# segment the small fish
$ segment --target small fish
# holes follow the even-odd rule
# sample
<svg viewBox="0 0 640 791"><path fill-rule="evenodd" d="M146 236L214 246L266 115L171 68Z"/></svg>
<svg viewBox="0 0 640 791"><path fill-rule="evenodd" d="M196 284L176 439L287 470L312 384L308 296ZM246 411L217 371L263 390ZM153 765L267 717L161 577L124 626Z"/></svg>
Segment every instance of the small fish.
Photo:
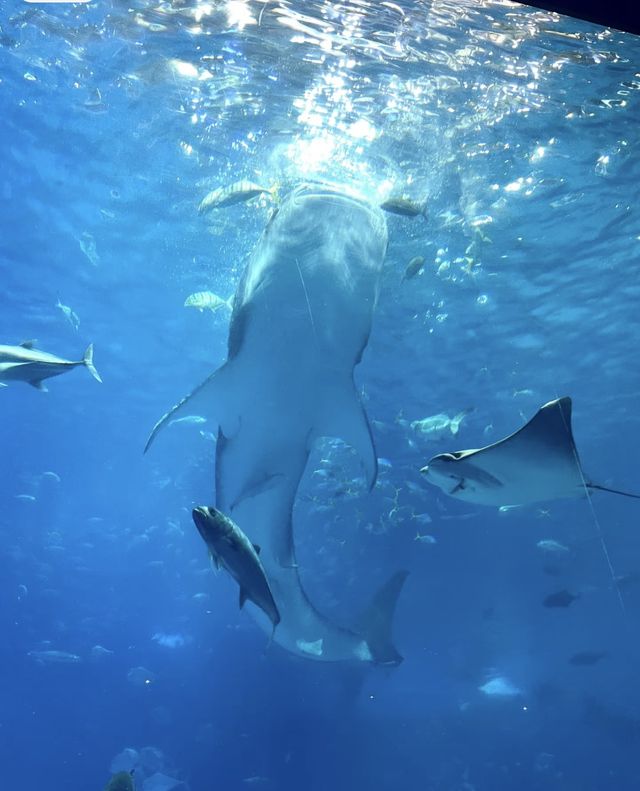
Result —
<svg viewBox="0 0 640 791"><path fill-rule="evenodd" d="M571 594L568 590L564 589L556 593L548 595L543 601L543 606L550 608L565 608L570 606L572 602L579 598L579 594L577 595Z"/></svg>
<svg viewBox="0 0 640 791"><path fill-rule="evenodd" d="M450 434L456 436L459 431L460 425L465 417L475 409L471 407L461 411L460 413L451 418L447 415L442 413L419 420L410 422L410 428L414 431L421 437L430 441L434 441L442 439Z"/></svg>
<svg viewBox="0 0 640 791"><path fill-rule="evenodd" d="M207 419L202 416L196 415L188 415L183 417L174 419L170 421L169 425L187 424L190 425L200 425L206 423Z"/></svg>
<svg viewBox="0 0 640 791"><path fill-rule="evenodd" d="M422 215L426 220L427 216L426 203L421 204L403 196L392 197L384 201L380 206L381 209L390 213L412 218Z"/></svg>
<svg viewBox="0 0 640 791"><path fill-rule="evenodd" d="M570 551L568 547L552 539L544 539L537 542L536 547L541 550L545 552L555 554L559 554L566 553Z"/></svg>
<svg viewBox="0 0 640 791"><path fill-rule="evenodd" d="M194 293L187 297L184 303L184 307L194 307L201 311L208 309L214 312L222 308L233 309L233 296L226 301L214 293L209 291L203 291Z"/></svg>
<svg viewBox="0 0 640 791"><path fill-rule="evenodd" d="M114 651L97 644L91 648L91 657L95 659L101 659L105 658L114 654Z"/></svg>
<svg viewBox="0 0 640 791"><path fill-rule="evenodd" d="M409 280L416 276L422 269L425 261L424 257L420 256L416 256L411 259L406 267L403 275L402 280L403 281Z"/></svg>
<svg viewBox="0 0 640 791"><path fill-rule="evenodd" d="M431 535L425 534L421 534L417 532L414 540L426 544L430 544L432 545L438 543L435 537Z"/></svg>
<svg viewBox="0 0 640 791"><path fill-rule="evenodd" d="M589 666L594 665L607 656L606 652L585 651L574 654L569 660L569 663L575 666Z"/></svg>
<svg viewBox="0 0 640 791"><path fill-rule="evenodd" d="M58 299L56 305L57 308L60 309L63 314L67 320L75 330L79 330L80 322L78 315L68 306L61 303L60 299Z"/></svg>
<svg viewBox="0 0 640 791"><path fill-rule="evenodd" d="M36 501L36 497L32 495L28 494L19 494L15 496L15 498L20 500L30 502L34 502Z"/></svg>
<svg viewBox="0 0 640 791"><path fill-rule="evenodd" d="M69 361L46 352L35 350L35 341L25 341L17 346L0 345L0 380L9 381L23 381L43 391L48 390L43 383L45 379L59 375L75 367L84 365L98 382L102 381L93 363L93 344L89 345L85 352L83 359L77 362Z"/></svg>
<svg viewBox="0 0 640 791"><path fill-rule="evenodd" d="M92 265L96 267L99 265L100 261L97 251L95 241L92 235L87 232L83 232L80 239L78 240L80 248Z"/></svg>
<svg viewBox="0 0 640 791"><path fill-rule="evenodd" d="M628 590L639 583L640 583L640 573L636 572L629 572L631 573L620 575L616 575L614 579L615 586L623 590Z"/></svg>
<svg viewBox="0 0 640 791"><path fill-rule="evenodd" d="M514 685L506 678L502 676L496 676L477 688L484 694L491 697L514 697L522 695L522 691Z"/></svg>
<svg viewBox="0 0 640 791"><path fill-rule="evenodd" d="M26 654L40 664L73 664L80 663L82 660L80 656L67 652L55 650L44 650L40 651L30 651Z"/></svg>
<svg viewBox="0 0 640 791"><path fill-rule="evenodd" d="M246 180L242 180L227 187L220 187L207 194L198 207L198 212L203 213L210 210L222 208L246 202L262 194L266 194L273 195L274 190L271 188L267 188Z"/></svg>
<svg viewBox="0 0 640 791"><path fill-rule="evenodd" d="M58 483L62 481L61 480L60 476L56 473L52 471L46 471L42 473L42 478L48 478L53 480Z"/></svg>
<svg viewBox="0 0 640 791"><path fill-rule="evenodd" d="M105 113L108 109L107 105L103 102L100 90L96 88L92 91L90 95L83 103L83 107L88 111L94 113Z"/></svg>
<svg viewBox="0 0 640 791"><path fill-rule="evenodd" d="M263 567L259 557L260 548L252 544L247 537L232 520L213 507L196 507L192 513L194 522L209 551L213 564L217 567L223 566L240 585L240 609L248 599L265 612L271 621L274 631L280 620L280 615L276 605Z"/></svg>

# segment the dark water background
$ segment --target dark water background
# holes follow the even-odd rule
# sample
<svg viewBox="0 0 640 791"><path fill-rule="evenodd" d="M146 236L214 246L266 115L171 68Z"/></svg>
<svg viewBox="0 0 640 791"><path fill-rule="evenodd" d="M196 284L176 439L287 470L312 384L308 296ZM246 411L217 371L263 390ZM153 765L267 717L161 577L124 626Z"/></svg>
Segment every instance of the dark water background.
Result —
<svg viewBox="0 0 640 791"><path fill-rule="evenodd" d="M598 482L638 491L639 439L640 43L632 37L504 3L210 3L92 3L86 7L32 6L10 0L0 10L0 338L9 344L36 337L40 347L76 360L92 341L102 387L80 369L51 382L47 395L19 383L0 390L0 789L85 791L103 788L113 756L125 747L155 746L165 754L164 771L187 781L192 791L213 789L530 790L621 791L639 786L640 542L636 502L604 495L505 512L461 504L428 487L417 471L434 452L486 445L518 427L543 403L565 393L574 398L574 431L586 473ZM200 217L196 206L209 189L244 177L270 185L312 176L356 184L374 199L399 191L427 201L429 220L389 217L390 245L372 337L358 376L380 456L391 460L373 494L346 491L358 467L346 451L336 450L336 488L320 488L310 465L294 520L303 580L317 606L347 625L382 581L397 567L412 572L399 604L394 633L405 662L393 672L320 666L272 650L246 613L238 614L234 584L212 574L189 514L193 504L212 501L212 445L195 426L174 426L150 456L141 455L146 435L161 413L224 360L228 318L182 307L186 296L202 289L229 296L270 212L264 201ZM474 406L457 436L422 446L401 422ZM487 697L477 688L494 676L507 677L523 694L507 698ZM47 648L77 654L80 664L39 664L27 653ZM542 598L565 588L581 596L567 609L542 607ZM435 545L414 541L417 513L429 513ZM546 557L535 543L552 538L570 548L565 557ZM422 275L402 283L403 269L414 254L427 259ZM568 663L581 650L607 653L592 667ZM78 313L76 330L56 305L57 299ZM127 678L136 666L148 670L148 685ZM161 646L158 635L180 635L183 645ZM96 644L114 653L95 657Z"/></svg>

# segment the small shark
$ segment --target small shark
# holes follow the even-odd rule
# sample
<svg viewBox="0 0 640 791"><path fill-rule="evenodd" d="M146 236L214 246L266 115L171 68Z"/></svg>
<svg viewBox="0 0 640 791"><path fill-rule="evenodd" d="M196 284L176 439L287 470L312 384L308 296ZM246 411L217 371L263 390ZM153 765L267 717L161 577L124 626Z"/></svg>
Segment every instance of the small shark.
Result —
<svg viewBox="0 0 640 791"><path fill-rule="evenodd" d="M402 660L391 640L391 624L396 603L407 574L400 570L383 585L362 617L349 629L337 625L316 610L303 589L296 560L292 526L292 508L313 445L319 437L339 437L356 449L363 462L369 488L376 483L377 459L369 423L354 383L353 372L367 346L388 239L385 216L379 208L347 188L318 183L299 185L283 198L252 254L234 296L226 363L158 421L149 438L145 451L163 427L182 414L203 414L219 426L216 447L216 509L231 516L251 541L261 547L260 558L281 618L273 640L293 654L321 661L360 661L394 666Z"/></svg>
<svg viewBox="0 0 640 791"><path fill-rule="evenodd" d="M598 490L633 498L640 499L640 495L609 488L590 482L582 470L571 427L572 403L568 396L544 404L528 423L511 435L491 445L481 448L435 455L421 471L429 482L443 490L448 495L467 502L502 507L524 505L540 501L583 496L589 491Z"/></svg>
<svg viewBox="0 0 640 791"><path fill-rule="evenodd" d="M60 375L77 366L85 366L98 382L102 381L93 363L93 344L88 345L82 360L76 362L66 360L55 355L34 349L35 341L25 341L17 346L0 345L0 382L23 381L42 391L48 391L43 383L45 379Z"/></svg>
<svg viewBox="0 0 640 791"><path fill-rule="evenodd" d="M241 609L248 598L265 613L271 622L274 630L280 621L280 616L271 591L266 575L259 558L260 547L251 543L247 537L232 520L214 508L201 506L194 509L192 513L194 522L209 551L212 562L217 569L221 566L227 570L240 586L239 604Z"/></svg>

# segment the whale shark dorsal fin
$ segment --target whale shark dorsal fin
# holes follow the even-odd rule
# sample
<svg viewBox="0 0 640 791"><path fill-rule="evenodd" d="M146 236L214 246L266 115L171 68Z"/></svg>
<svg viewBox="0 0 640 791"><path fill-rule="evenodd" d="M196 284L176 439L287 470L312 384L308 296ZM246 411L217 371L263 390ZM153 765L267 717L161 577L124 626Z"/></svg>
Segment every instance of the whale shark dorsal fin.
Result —
<svg viewBox="0 0 640 791"><path fill-rule="evenodd" d="M253 548L257 555L260 555L261 549L262 548L258 545L256 544L252 544Z"/></svg>
<svg viewBox="0 0 640 791"><path fill-rule="evenodd" d="M393 666L400 664L404 659L394 646L392 636L392 627L397 601L408 575L408 571L400 570L392 575L375 593L368 608L362 613L355 626L356 631L365 639L372 656L374 663Z"/></svg>
<svg viewBox="0 0 640 791"><path fill-rule="evenodd" d="M314 426L311 436L312 440L325 436L339 438L356 450L363 464L368 487L372 489L376 482L378 468L377 457L372 434L368 419L352 380L333 385L323 393L323 413L318 424Z"/></svg>
<svg viewBox="0 0 640 791"><path fill-rule="evenodd" d="M160 430L184 413L188 413L193 409L198 414L205 416L222 428L224 434L228 437L233 435L237 429L239 419L237 409L237 399L234 393L233 378L233 371L230 363L226 363L211 374L189 394L183 398L158 420L148 437L144 450L144 454L148 451Z"/></svg>
<svg viewBox="0 0 640 791"><path fill-rule="evenodd" d="M32 349L34 348L37 341L33 339L29 339L29 340L22 341L19 345L21 347L27 349Z"/></svg>

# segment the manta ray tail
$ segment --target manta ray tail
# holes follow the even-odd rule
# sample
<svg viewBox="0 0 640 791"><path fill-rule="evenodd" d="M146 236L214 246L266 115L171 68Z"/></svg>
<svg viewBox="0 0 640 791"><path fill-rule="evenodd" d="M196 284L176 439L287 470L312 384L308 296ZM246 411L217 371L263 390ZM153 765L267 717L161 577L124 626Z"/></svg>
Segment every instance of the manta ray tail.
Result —
<svg viewBox="0 0 640 791"><path fill-rule="evenodd" d="M144 450L144 454L148 451L160 430L170 422L189 410L207 414L213 418L223 429L223 433L228 436L231 431L229 426L224 431L224 424L229 422L231 405L233 404L233 391L230 386L230 364L226 363L210 375L190 393L183 398L158 420L148 438Z"/></svg>
<svg viewBox="0 0 640 791"><path fill-rule="evenodd" d="M394 573L391 577L375 594L369 606L357 621L356 629L365 639L371 652L375 664L398 666L404 659L392 643L392 623L398 598L408 575L408 571L402 570Z"/></svg>
<svg viewBox="0 0 640 791"><path fill-rule="evenodd" d="M589 490L597 490L611 493L619 495L636 499L640 499L640 494L632 493L598 485L591 483L587 483L586 485Z"/></svg>

